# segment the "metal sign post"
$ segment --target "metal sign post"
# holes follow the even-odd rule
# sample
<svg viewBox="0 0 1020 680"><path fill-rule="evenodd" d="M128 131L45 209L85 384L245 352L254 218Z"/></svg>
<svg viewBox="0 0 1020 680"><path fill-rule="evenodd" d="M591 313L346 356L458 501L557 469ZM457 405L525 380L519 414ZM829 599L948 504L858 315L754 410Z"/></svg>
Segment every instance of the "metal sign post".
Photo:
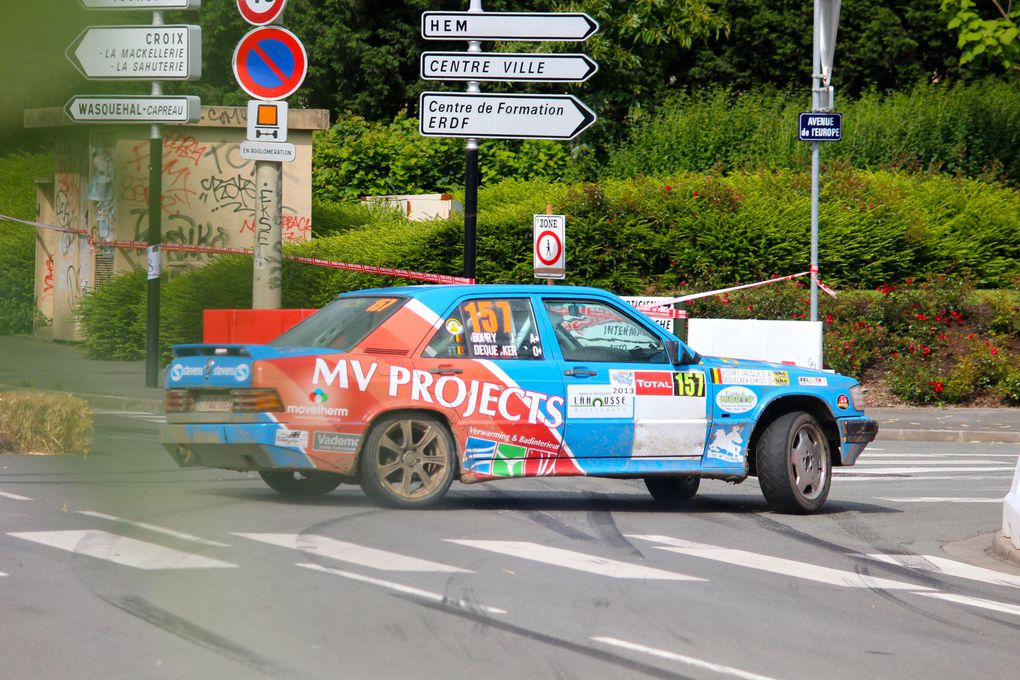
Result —
<svg viewBox="0 0 1020 680"><path fill-rule="evenodd" d="M148 265L147 284L147 316L146 387L158 387L159 359L159 327L161 267L162 262L160 248L162 237L161 229L163 144L161 126L157 123L151 126L149 157L149 204L148 208L149 226L147 258ZM162 88L159 82L153 81L151 85L151 96L162 96ZM153 11L152 22L155 27L163 23L163 12Z"/></svg>
<svg viewBox="0 0 1020 680"><path fill-rule="evenodd" d="M812 88L812 112L831 111L833 106L830 84L841 0L814 0L813 45ZM819 225L819 186L820 142L816 139L812 141L811 158L811 243L810 266L810 321L818 321Z"/></svg>

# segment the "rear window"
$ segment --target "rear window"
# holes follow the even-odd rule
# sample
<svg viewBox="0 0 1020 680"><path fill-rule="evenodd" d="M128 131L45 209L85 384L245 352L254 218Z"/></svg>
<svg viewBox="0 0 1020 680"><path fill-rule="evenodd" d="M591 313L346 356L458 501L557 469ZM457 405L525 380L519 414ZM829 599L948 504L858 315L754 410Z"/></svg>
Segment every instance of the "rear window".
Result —
<svg viewBox="0 0 1020 680"><path fill-rule="evenodd" d="M269 343L276 347L320 347L350 351L369 334L380 326L406 302L408 298L396 297L366 296L339 298L295 326Z"/></svg>

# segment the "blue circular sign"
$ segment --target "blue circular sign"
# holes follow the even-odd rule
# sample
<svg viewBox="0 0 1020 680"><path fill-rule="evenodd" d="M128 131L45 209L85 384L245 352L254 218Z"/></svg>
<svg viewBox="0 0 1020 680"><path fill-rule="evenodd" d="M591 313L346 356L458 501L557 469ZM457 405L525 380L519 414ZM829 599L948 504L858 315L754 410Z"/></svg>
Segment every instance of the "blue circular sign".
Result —
<svg viewBox="0 0 1020 680"><path fill-rule="evenodd" d="M301 42L292 32L277 26L255 28L244 36L238 44L233 55L233 69L236 80L245 92L258 99L275 100L287 98L300 87L307 73L307 55Z"/></svg>

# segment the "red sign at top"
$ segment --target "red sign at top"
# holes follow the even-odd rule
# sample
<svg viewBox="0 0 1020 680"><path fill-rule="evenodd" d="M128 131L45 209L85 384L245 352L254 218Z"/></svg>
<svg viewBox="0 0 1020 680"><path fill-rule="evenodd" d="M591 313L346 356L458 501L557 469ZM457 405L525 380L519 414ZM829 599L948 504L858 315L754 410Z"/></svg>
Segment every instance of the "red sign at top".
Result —
<svg viewBox="0 0 1020 680"><path fill-rule="evenodd" d="M237 7L243 18L249 23L258 26L262 26L270 24L277 20L282 13L286 4L287 0L236 0Z"/></svg>
<svg viewBox="0 0 1020 680"><path fill-rule="evenodd" d="M271 100L285 99L297 91L306 76L308 64L306 52L300 40L291 32L280 26L254 28L241 39L233 55L233 69L235 77L242 89L256 99Z"/></svg>

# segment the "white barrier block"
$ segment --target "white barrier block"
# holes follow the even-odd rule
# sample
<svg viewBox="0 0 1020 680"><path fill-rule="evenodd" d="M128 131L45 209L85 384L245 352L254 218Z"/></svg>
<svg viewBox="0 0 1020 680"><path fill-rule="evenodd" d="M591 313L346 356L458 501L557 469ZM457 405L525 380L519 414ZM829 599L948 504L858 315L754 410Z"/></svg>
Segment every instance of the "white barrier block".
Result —
<svg viewBox="0 0 1020 680"><path fill-rule="evenodd" d="M1005 537L1010 539L1012 544L1015 548L1020 549L1020 456L1018 459L1010 491L1004 499L1003 508L1003 519L1002 532Z"/></svg>
<svg viewBox="0 0 1020 680"><path fill-rule="evenodd" d="M823 322L765 320L708 319L688 319L688 344L699 353L710 356L787 363L821 370L823 364Z"/></svg>

